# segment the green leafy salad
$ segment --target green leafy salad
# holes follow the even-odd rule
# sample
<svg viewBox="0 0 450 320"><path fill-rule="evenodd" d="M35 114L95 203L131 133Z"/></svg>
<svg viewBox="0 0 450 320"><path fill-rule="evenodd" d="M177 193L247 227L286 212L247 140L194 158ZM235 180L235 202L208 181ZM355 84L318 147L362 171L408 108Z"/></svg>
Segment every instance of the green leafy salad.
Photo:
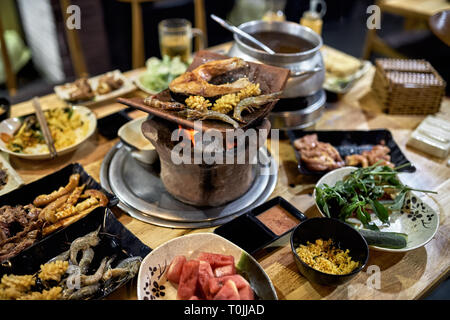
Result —
<svg viewBox="0 0 450 320"><path fill-rule="evenodd" d="M376 230L380 230L372 220L371 214L375 214L380 221L385 224L389 224L389 216L392 212L402 210L406 195L410 191L416 191L430 193L437 193L432 191L414 189L406 185L402 184L397 175L399 170L402 166L393 169L387 166L377 164L364 168L359 168L352 172L344 179L337 182L334 187L324 184L316 187L316 202L321 211L329 217L337 218L345 222L350 218L356 218L361 222L365 229Z"/></svg>
<svg viewBox="0 0 450 320"><path fill-rule="evenodd" d="M184 63L179 57L170 58L169 56L164 56L162 60L155 57L149 58L146 62L146 70L139 78L139 83L143 86L148 90L156 93L161 91L167 89L171 81L186 71L188 64Z"/></svg>

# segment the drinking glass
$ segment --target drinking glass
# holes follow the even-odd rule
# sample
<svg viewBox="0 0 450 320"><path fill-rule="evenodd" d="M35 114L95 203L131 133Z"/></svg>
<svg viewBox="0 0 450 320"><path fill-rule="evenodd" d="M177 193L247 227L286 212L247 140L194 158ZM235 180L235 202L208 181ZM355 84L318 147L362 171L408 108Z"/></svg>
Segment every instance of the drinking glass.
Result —
<svg viewBox="0 0 450 320"><path fill-rule="evenodd" d="M161 21L158 26L159 34L159 39L161 54L162 56L166 55L172 58L172 57L179 56L183 62L187 62L190 60L192 49L192 38L197 36L201 39L200 44L200 49L203 49L205 46L204 42L205 40L203 32L199 29L193 28L189 20L183 19L167 19Z"/></svg>

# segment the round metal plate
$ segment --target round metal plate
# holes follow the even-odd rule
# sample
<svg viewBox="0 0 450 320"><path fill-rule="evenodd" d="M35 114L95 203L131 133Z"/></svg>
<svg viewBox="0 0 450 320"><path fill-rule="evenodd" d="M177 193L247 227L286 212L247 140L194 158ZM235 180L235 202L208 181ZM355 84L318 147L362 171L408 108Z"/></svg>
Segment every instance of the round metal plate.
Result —
<svg viewBox="0 0 450 320"><path fill-rule="evenodd" d="M260 163L254 166L256 178L249 190L241 197L220 207L196 207L181 202L172 197L165 189L159 177L159 163L149 166L134 159L127 148L121 142L112 148L103 161L100 176L101 184L105 189L114 193L120 200L119 207L133 217L148 223L171 228L202 228L216 226L231 220L239 215L264 202L270 195L275 187L277 179L277 167L273 158L266 152L260 152ZM270 175L260 174L262 170L269 168L273 169Z"/></svg>

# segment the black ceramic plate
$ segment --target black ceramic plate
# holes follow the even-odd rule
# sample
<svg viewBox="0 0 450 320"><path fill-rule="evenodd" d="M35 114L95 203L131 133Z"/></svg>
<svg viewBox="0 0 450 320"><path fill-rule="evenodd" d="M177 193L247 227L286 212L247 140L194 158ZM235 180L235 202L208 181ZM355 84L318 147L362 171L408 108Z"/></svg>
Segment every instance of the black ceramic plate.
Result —
<svg viewBox="0 0 450 320"><path fill-rule="evenodd" d="M100 262L105 256L117 256L112 265L112 268L120 261L128 257L137 256L144 258L147 254L151 252L150 248L144 244L119 222L109 208L97 208L84 218L70 225L61 231L52 234L40 242L25 250L10 260L9 266L4 265L0 266L0 277L4 274L33 274L39 270L41 264L45 263L52 258L67 250L73 240L95 230L102 225L99 235L101 240L99 244L93 248L95 253L91 266L90 274L97 269ZM126 283L127 281L117 283L106 290L102 289L94 296L90 299L102 299Z"/></svg>
<svg viewBox="0 0 450 320"><path fill-rule="evenodd" d="M390 150L391 161L396 167L410 162L405 156L394 140L390 131L383 129L378 130L358 131L312 131L292 130L287 132L288 136L295 151L298 162L298 166L300 173L308 175L323 175L328 171L311 171L302 164L300 152L294 147L293 141L306 135L316 133L318 136L318 140L322 142L327 142L334 146L344 160L347 155L360 154L364 151L373 149L371 148L379 143L383 140ZM402 172L415 172L416 168L412 165L403 168L398 171Z"/></svg>
<svg viewBox="0 0 450 320"><path fill-rule="evenodd" d="M14 206L19 205L25 205L33 202L36 197L41 194L48 194L62 186L64 186L68 183L70 175L76 173L80 174L80 180L79 185L86 184L86 189L95 189L100 190L109 198L108 207L116 206L119 201L117 197L103 189L100 184L85 171L81 165L77 163L73 163L51 174L4 195L0 197L0 207L6 205ZM33 244L30 248L38 244L45 239L45 238ZM53 233L57 233L62 231L65 229L61 229ZM92 214L91 212L88 216Z"/></svg>
<svg viewBox="0 0 450 320"><path fill-rule="evenodd" d="M38 180L13 191L0 197L0 206L7 205L25 205L33 202L34 199L39 195L44 194L48 194L62 186L64 186L68 183L70 175L77 173L80 173L80 180L79 185L86 184L86 189L94 189L101 190L109 199L108 207L115 206L119 201L117 197L103 189L100 184L85 171L81 165L77 163L73 163L57 171Z"/></svg>

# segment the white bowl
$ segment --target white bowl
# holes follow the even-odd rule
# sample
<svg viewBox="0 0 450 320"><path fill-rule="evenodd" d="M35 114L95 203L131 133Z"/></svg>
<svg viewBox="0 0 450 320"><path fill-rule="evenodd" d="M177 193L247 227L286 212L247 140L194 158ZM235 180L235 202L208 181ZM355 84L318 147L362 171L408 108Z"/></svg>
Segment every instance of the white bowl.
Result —
<svg viewBox="0 0 450 320"><path fill-rule="evenodd" d="M440 211L439 207L432 197L425 195L420 196L413 192L408 192L405 198L404 206L401 211L391 213L389 217L389 225L382 224L375 214L371 215L373 222L379 227L380 231L404 233L408 235L408 239L406 247L399 249L393 249L374 246L369 247L375 250L389 252L405 252L416 249L425 245L432 239L438 230L440 217L439 216ZM326 174L317 182L316 187L326 184L332 187L338 182L342 180L352 172L358 168L354 167L343 167L332 171ZM316 191L314 188L313 196L316 207L322 216L326 217L325 213L321 211L316 202ZM399 178L401 182L401 174Z"/></svg>
<svg viewBox="0 0 450 320"><path fill-rule="evenodd" d="M147 118L147 116L143 116L143 117L135 119L123 125L118 131L118 136L126 145L132 149L131 152L132 157L141 162L148 164L152 164L158 159L158 155L155 148L151 142L142 134L142 124Z"/></svg>
<svg viewBox="0 0 450 320"><path fill-rule="evenodd" d="M90 138L95 131L97 126L97 120L95 114L91 110L86 107L80 106L72 106L72 108L82 115L89 123L88 133L78 142L70 146L64 148L57 151L57 155L61 156L71 152L78 148L80 145ZM39 153L27 154L14 152L8 149L5 143L0 138L0 149L5 152L11 155L26 159L35 160L42 160L51 158L50 152L43 153ZM9 119L3 120L0 124L0 134L5 133L11 135L13 131L13 127L20 124L20 118L10 118Z"/></svg>
<svg viewBox="0 0 450 320"><path fill-rule="evenodd" d="M139 300L176 300L177 290L167 279L165 273L174 257L178 255L184 255L188 260L197 257L200 252L208 252L221 254L232 255L237 263L242 259L249 282L255 293L260 299L271 300L277 300L277 294L270 279L256 260L250 255L239 247L222 237L213 233L196 233L179 237L171 240L158 247L145 257L141 264L138 276L137 285L137 295Z"/></svg>

